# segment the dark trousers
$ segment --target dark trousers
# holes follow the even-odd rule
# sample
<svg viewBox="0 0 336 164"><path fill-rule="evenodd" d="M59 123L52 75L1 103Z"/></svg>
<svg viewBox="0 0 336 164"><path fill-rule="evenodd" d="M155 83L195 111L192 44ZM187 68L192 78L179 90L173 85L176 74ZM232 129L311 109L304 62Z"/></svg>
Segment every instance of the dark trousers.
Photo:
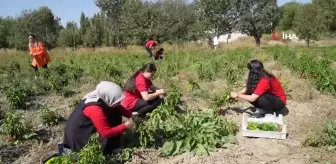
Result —
<svg viewBox="0 0 336 164"><path fill-rule="evenodd" d="M157 60L162 60L163 58L163 56L155 56L154 59Z"/></svg>
<svg viewBox="0 0 336 164"><path fill-rule="evenodd" d="M100 140L101 148L103 152L104 155L108 155L112 154L114 149L120 148L121 146L120 141L121 143L121 136L119 135L117 136L116 136L109 138L100 136Z"/></svg>
<svg viewBox="0 0 336 164"><path fill-rule="evenodd" d="M38 66L32 66L36 73L37 71L38 73ZM48 64L46 64L41 67L43 68L48 68Z"/></svg>
<svg viewBox="0 0 336 164"><path fill-rule="evenodd" d="M112 154L114 149L121 148L121 135L116 135L118 136L109 137L105 137L101 136L99 137L100 141L101 147L102 150L104 155L108 155ZM108 119L108 123L113 127L118 126L118 125L122 124L122 118L120 110L116 109L112 109L114 110L109 114Z"/></svg>
<svg viewBox="0 0 336 164"><path fill-rule="evenodd" d="M145 47L146 51L148 52L148 56L151 57L153 56L153 52L152 51L149 47Z"/></svg>
<svg viewBox="0 0 336 164"><path fill-rule="evenodd" d="M138 112L139 116L141 117L145 117L147 113L149 113L156 109L158 106L164 103L164 99L159 97L158 97L154 99L149 101L146 101L142 99L138 99L138 100L135 105L133 109L131 110L134 112Z"/></svg>
<svg viewBox="0 0 336 164"><path fill-rule="evenodd" d="M265 94L261 96L257 99L257 100L251 103L255 108L259 108L262 109L267 113L269 113L278 112L284 108L285 108L285 104L277 97L271 94Z"/></svg>

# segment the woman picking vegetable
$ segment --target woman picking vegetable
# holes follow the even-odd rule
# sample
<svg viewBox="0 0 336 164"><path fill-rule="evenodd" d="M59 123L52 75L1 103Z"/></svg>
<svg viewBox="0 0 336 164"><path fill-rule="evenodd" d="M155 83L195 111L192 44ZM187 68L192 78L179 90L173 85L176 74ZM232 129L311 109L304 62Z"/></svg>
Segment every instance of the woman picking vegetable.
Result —
<svg viewBox="0 0 336 164"><path fill-rule="evenodd" d="M163 60L164 53L163 55L164 50L165 49L161 48L156 52L156 54L154 58L156 60Z"/></svg>
<svg viewBox="0 0 336 164"><path fill-rule="evenodd" d="M42 41L39 40L35 35L31 34L30 36L29 34L29 43L30 55L33 57L32 66L34 69L36 73L38 73L38 69L42 67L43 68L47 68L48 63L51 61L51 60L45 47L45 46ZM36 79L36 76L35 77Z"/></svg>
<svg viewBox="0 0 336 164"><path fill-rule="evenodd" d="M104 154L111 154L114 150L118 150L120 147L120 135L127 129L131 130L135 128L135 124L132 120L122 123L122 115L129 118L132 116L130 112L122 107L120 103L124 97L122 89L116 83L105 81L101 81L97 86L95 90L87 94L80 102L72 113L67 121L65 128L64 141L64 148L71 149L71 151L78 152L88 143L90 136L96 132L99 133L101 145L101 149Z"/></svg>
<svg viewBox="0 0 336 164"><path fill-rule="evenodd" d="M158 43L158 42L154 40L150 40L146 42L145 47L146 51L148 52L148 56L151 57L153 56L153 52L152 52L156 47Z"/></svg>
<svg viewBox="0 0 336 164"><path fill-rule="evenodd" d="M144 65L141 69L136 72L129 78L124 87L125 99L121 102L125 109L135 112L140 117L145 118L146 114L151 112L164 102L163 98L159 98L167 93L164 91L166 90L160 89L153 85L151 80L153 76L156 71L156 67L154 63L149 63Z"/></svg>
<svg viewBox="0 0 336 164"><path fill-rule="evenodd" d="M261 61L257 60L251 60L247 66L249 70L248 78L246 86L243 90L237 93L235 92L231 92L231 98L241 99L249 102L257 109L252 116L259 117L266 113L281 112L281 110L286 110L285 106L286 104L286 95L284 90L279 81L276 77L265 70L263 65Z"/></svg>

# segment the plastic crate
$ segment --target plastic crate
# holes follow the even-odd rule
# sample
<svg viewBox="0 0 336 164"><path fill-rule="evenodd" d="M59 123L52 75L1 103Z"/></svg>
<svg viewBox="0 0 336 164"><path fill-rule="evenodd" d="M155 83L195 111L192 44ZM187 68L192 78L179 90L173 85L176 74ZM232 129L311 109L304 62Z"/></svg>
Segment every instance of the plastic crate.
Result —
<svg viewBox="0 0 336 164"><path fill-rule="evenodd" d="M263 118L249 118L247 113L243 113L242 124L242 136L247 137L267 138L278 139L286 139L287 135L287 127L283 122L283 117L284 116L280 115L277 117L274 115L267 115ZM262 123L266 123L266 122L279 124L282 130L281 132L268 131L250 130L247 129L248 122L255 122Z"/></svg>

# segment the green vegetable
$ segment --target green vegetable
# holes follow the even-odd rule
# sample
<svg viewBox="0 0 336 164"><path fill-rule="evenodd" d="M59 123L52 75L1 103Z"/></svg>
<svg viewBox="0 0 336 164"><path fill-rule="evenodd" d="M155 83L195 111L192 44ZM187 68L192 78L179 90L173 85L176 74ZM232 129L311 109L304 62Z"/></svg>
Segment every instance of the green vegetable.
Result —
<svg viewBox="0 0 336 164"><path fill-rule="evenodd" d="M250 130L268 131L278 131L281 129L279 128L278 128L277 124L273 123L261 123L253 122L249 122L248 125L247 129Z"/></svg>

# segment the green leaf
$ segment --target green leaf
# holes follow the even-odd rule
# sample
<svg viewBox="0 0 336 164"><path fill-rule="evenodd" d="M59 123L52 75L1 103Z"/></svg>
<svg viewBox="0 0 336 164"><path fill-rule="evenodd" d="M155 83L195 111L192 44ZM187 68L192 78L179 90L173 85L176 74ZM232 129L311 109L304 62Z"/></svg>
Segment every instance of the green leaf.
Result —
<svg viewBox="0 0 336 164"><path fill-rule="evenodd" d="M174 141L170 141L168 142L167 142L163 145L162 152L166 155L170 156L173 155L173 154L176 150L176 142Z"/></svg>
<svg viewBox="0 0 336 164"><path fill-rule="evenodd" d="M183 144L181 146L181 151L184 151L182 152L186 151L187 152L191 151L191 137L187 137L183 142Z"/></svg>
<svg viewBox="0 0 336 164"><path fill-rule="evenodd" d="M182 143L182 141L176 141L176 148L174 152L173 151L172 155L175 155L179 153L181 149Z"/></svg>
<svg viewBox="0 0 336 164"><path fill-rule="evenodd" d="M212 144L208 145L207 146L208 151L212 152L210 151L215 151L216 150L216 146Z"/></svg>
<svg viewBox="0 0 336 164"><path fill-rule="evenodd" d="M237 142L237 140L235 136L231 135L227 136L224 136L222 139L223 143L225 143L236 144Z"/></svg>
<svg viewBox="0 0 336 164"><path fill-rule="evenodd" d="M191 138L189 142L190 146L190 150L196 149L195 148L197 145L196 140L193 138Z"/></svg>
<svg viewBox="0 0 336 164"><path fill-rule="evenodd" d="M336 150L336 146L330 146L326 149L329 151L333 151Z"/></svg>
<svg viewBox="0 0 336 164"><path fill-rule="evenodd" d="M208 151L204 146L205 145L199 144L197 144L196 153L198 155L210 155Z"/></svg>
<svg viewBox="0 0 336 164"><path fill-rule="evenodd" d="M29 139L37 136L37 134L35 133L30 133L32 134L27 134L22 137L25 139Z"/></svg>
<svg viewBox="0 0 336 164"><path fill-rule="evenodd" d="M334 127L333 126L333 122L330 120L329 119L327 126L327 128L328 132L332 132L335 131Z"/></svg>

